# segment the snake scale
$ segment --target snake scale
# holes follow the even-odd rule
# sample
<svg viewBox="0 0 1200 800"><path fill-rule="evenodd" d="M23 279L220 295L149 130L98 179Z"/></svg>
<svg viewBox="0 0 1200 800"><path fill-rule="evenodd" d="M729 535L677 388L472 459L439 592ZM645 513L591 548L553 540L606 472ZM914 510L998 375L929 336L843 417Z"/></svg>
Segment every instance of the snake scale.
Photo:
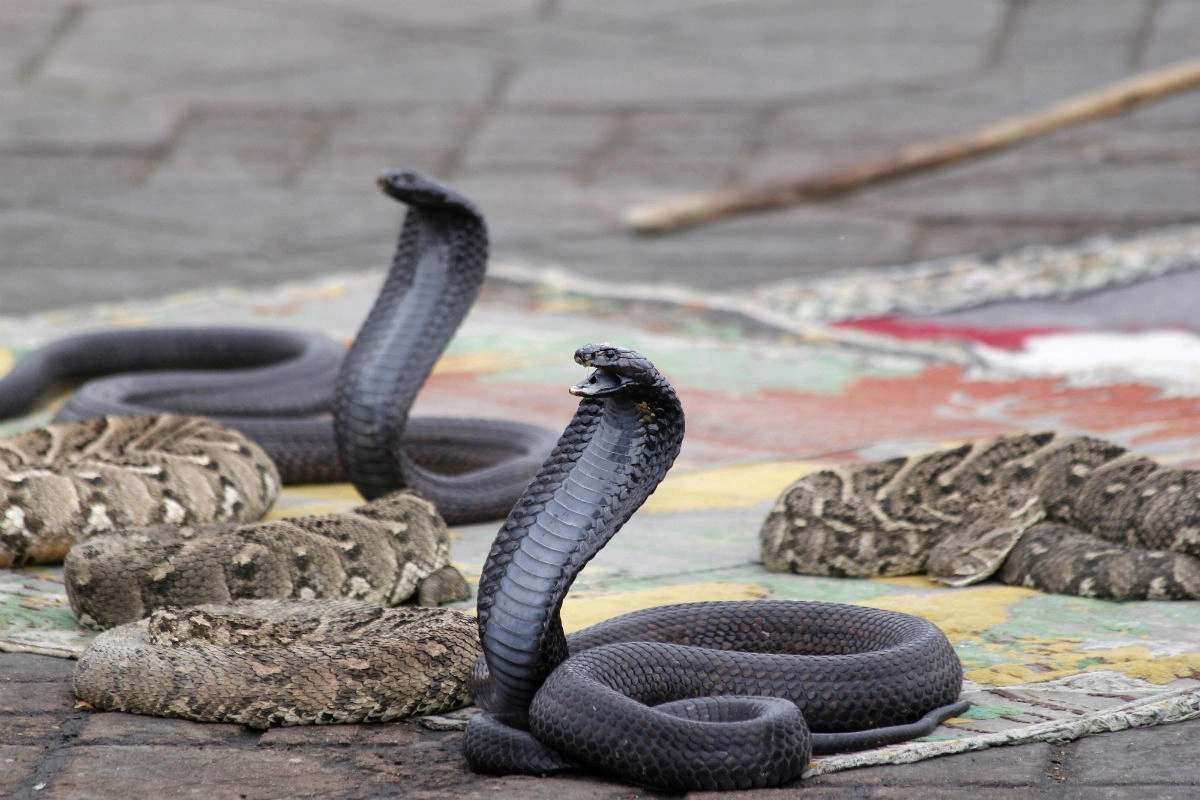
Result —
<svg viewBox="0 0 1200 800"><path fill-rule="evenodd" d="M64 581L72 609L80 622L96 629L136 621L162 608L260 598L307 600L348 599L392 607L414 598L424 607L470 598L470 590L462 576L450 564L450 542L445 523L430 502L403 489L346 512L239 524L215 525L166 525L95 536L71 548L64 562Z"/></svg>
<svg viewBox="0 0 1200 800"><path fill-rule="evenodd" d="M258 519L273 504L279 489L279 475L261 448L238 433L203 418L165 415L155 417L101 418L34 429L0 441L0 567L60 562L73 543L85 537L154 524L186 524L196 522L234 522Z"/></svg>
<svg viewBox="0 0 1200 800"><path fill-rule="evenodd" d="M954 586L969 585L995 575L1005 582L1046 591L1117 600L1169 600L1200 598L1200 471L1168 468L1115 444L1095 438L1046 432L1016 434L919 455L829 469L806 475L786 489L762 526L759 543L768 570L837 576L874 577L927 572L932 578Z"/></svg>
<svg viewBox="0 0 1200 800"><path fill-rule="evenodd" d="M588 379L573 388L581 404L552 453L498 533L482 572L476 606L483 657L472 672L473 694L484 712L470 720L463 745L468 761L477 772L538 774L583 766L637 784L672 791L743 788L782 784L800 777L812 751L858 749L925 734L943 717L960 712L961 666L945 636L931 623L905 614L829 603L766 601L685 604L635 612L566 637L559 618L560 605L578 572L612 537L664 477L679 450L684 430L683 412L675 392L650 361L633 351L608 345L588 345L576 351L576 362L594 368Z"/></svg>
<svg viewBox="0 0 1200 800"><path fill-rule="evenodd" d="M466 677L479 648L471 617L453 609L401 607L389 608L345 599L320 603L261 599L235 603L163 608L145 619L108 630L97 637L81 657L73 674L73 690L79 700L99 709L217 722L242 723L254 728L315 723L376 722L457 708L469 704Z"/></svg>
<svg viewBox="0 0 1200 800"><path fill-rule="evenodd" d="M485 219L471 200L417 172L394 170L381 175L377 184L386 195L409 206L393 260L379 294L348 353L326 336L298 331L240 328L176 328L96 332L59 340L29 354L0 382L0 417L20 413L56 382L89 378L58 411L56 421L164 413L201 414L240 431L261 445L276 464L284 483L350 480L368 500L399 487L413 488L432 501L451 524L503 518L554 443L552 431L514 421L434 417L408 419L408 412L435 363L478 295L489 255Z"/></svg>

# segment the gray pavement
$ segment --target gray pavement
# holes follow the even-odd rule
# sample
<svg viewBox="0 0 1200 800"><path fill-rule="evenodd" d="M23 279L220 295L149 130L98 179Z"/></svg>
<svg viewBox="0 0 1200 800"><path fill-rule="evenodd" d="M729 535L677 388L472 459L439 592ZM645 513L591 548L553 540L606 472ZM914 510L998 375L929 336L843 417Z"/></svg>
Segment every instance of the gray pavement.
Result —
<svg viewBox="0 0 1200 800"><path fill-rule="evenodd" d="M513 0L461 2L219 2L7 0L0 11L0 271L6 278L0 312L14 312L225 283L264 284L341 269L382 267L398 211L372 189L372 176L386 166L430 170L479 200L491 220L497 258L557 265L616 281L633 278L717 289L800 275L1111 233L1200 218L1200 156L1195 145L1200 93L1181 95L1122 117L1074 127L1013 151L818 204L726 221L682 235L642 240L625 232L619 218L628 205L691 191L777 177L869 157L917 140L959 133L1006 115L1033 109L1135 72L1192 56L1200 29L1200 4L1187 0L883 0L757 2Z"/></svg>
<svg viewBox="0 0 1200 800"><path fill-rule="evenodd" d="M1123 117L1083 125L999 155L821 203L724 222L677 236L641 240L622 230L619 217L628 206L673 194L792 174L874 155L919 139L960 132L1145 69L1197 55L1200 4L1189 0L771 0L703 1L460 0L456 2L115 0L4 0L0 22L0 313L17 313L225 284L253 286L384 264L400 212L371 186L375 172L395 165L431 171L478 200L490 219L497 259L566 267L592 277L721 289L810 274L1200 220L1200 93L1182 95ZM467 772L458 754L458 733L429 731L416 724L250 732L243 729L73 710L67 660L0 653L0 796L72 798L204 794L210 797L650 797L654 794L591 779L481 779ZM1193 797L1200 783L1189 766L1200 744L1200 724L1190 723L834 774L791 789L753 793L763 797ZM1103 299L1086 313L1105 315Z"/></svg>

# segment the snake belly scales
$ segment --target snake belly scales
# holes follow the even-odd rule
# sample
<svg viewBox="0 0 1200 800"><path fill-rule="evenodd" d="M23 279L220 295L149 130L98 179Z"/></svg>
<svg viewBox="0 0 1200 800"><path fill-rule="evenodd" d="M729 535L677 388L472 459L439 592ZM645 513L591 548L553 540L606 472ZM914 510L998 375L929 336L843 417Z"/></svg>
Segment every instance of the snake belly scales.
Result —
<svg viewBox="0 0 1200 800"><path fill-rule="evenodd" d="M813 751L856 750L926 734L943 718L960 712L961 665L945 636L928 621L900 613L828 603L772 601L685 604L637 611L566 637L559 619L560 605L581 567L603 547L663 478L678 452L683 434L683 412L673 389L649 361L632 351L608 345L587 345L576 352L576 362L595 368L588 379L571 390L581 397L580 407L551 455L498 533L482 572L477 603L483 657L473 671L474 698L484 711L469 722L463 746L472 768L487 773L545 773L582 766L641 785L672 791L744 788L783 784L799 777Z"/></svg>
<svg viewBox="0 0 1200 800"><path fill-rule="evenodd" d="M923 572L954 587L972 584L996 575L1002 582L1047 591L1116 600L1200 600L1200 471L1166 467L1111 442L1089 437L1044 432L1015 434L923 454L827 469L804 476L786 489L762 526L759 543L768 570L849 577L891 576Z"/></svg>

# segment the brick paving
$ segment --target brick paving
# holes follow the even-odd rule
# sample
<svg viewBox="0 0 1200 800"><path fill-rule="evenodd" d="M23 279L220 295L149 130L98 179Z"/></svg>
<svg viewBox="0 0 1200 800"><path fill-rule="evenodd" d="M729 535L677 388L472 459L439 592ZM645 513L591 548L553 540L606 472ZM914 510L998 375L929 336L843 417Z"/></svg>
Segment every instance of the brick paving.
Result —
<svg viewBox="0 0 1200 800"><path fill-rule="evenodd" d="M70 660L25 654L0 654L0 794L18 798L84 798L204 796L210 800L230 798L490 797L565 798L572 800L630 800L664 795L591 778L483 778L468 772L460 753L461 733L429 731L413 721L378 725L284 728L261 733L235 726L73 710L69 688ZM967 792L979 798L1043 798L1194 797L1197 783L1188 765L1200 741L1200 724L1187 723L1092 737L1062 745L1043 743L995 749L909 764L858 769L810 779L795 787L724 795L775 800L810 798L960 798ZM698 791L688 798L716 796Z"/></svg>
<svg viewBox="0 0 1200 800"><path fill-rule="evenodd" d="M873 156L914 141L956 133L1194 54L1200 7L1189 0L885 0L720 3L553 0L495 0L448 4L370 0L342 3L87 2L8 0L3 9L0 110L0 269L8 277L0 313L135 296L221 282L265 284L340 268L374 268L392 233L396 209L373 192L370 179L382 167L400 165L432 171L479 200L491 220L497 258L567 266L592 276L669 282L716 289L799 275L1114 233L1200 218L1200 158L1193 137L1200 120L1200 93L1180 95L1123 117L1081 125L1004 153L823 203L724 222L679 236L638 240L619 225L626 207L672 194L788 175Z"/></svg>
<svg viewBox="0 0 1200 800"><path fill-rule="evenodd" d="M1200 6L1191 0L751 0L735 3L548 0L276 2L5 0L0 21L0 313L17 313L222 284L260 286L337 270L377 268L394 235L397 209L371 189L373 174L390 165L429 170L476 198L490 217L496 258L565 266L591 277L677 283L705 289L738 288L781 278L1200 220L1200 92L1178 96L1123 117L1081 125L999 155L860 192L839 200L721 222L680 236L636 239L619 225L625 207L672 194L771 178L876 155L919 139L954 133L1195 54ZM205 795L210 798L502 796L592 798L653 797L652 793L590 779L482 779L467 772L458 756L459 733L429 731L416 724L254 732L245 729L74 711L69 691L70 661L0 653L0 796L51 798ZM1191 723L835 774L756 797L871 797L1191 797L1196 791L1190 756L1200 745L1200 724Z"/></svg>

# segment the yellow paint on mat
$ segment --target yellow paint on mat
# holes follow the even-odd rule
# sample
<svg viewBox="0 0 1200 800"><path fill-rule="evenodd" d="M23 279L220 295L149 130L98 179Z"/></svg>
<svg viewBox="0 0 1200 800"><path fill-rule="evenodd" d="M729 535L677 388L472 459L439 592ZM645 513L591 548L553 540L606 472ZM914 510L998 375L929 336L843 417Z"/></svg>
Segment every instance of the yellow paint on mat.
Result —
<svg viewBox="0 0 1200 800"><path fill-rule="evenodd" d="M365 502L351 483L338 483L336 484L305 484L291 485L284 487L277 501L264 517L265 520L279 519L312 514L340 513Z"/></svg>
<svg viewBox="0 0 1200 800"><path fill-rule="evenodd" d="M661 513L746 507L765 501L775 500L795 480L822 467L812 462L800 461L781 461L713 468L668 476L646 502L642 510L648 513Z"/></svg>
<svg viewBox="0 0 1200 800"><path fill-rule="evenodd" d="M1118 670L1132 677L1140 678L1149 682L1162 685L1181 678L1193 678L1200 674L1200 653L1189 653L1166 656L1153 657L1146 651L1147 658L1138 658L1112 664L1108 668ZM1129 647L1120 650L1144 650L1144 648Z"/></svg>
<svg viewBox="0 0 1200 800"><path fill-rule="evenodd" d="M561 617L565 631L569 633L625 613L655 606L689 602L711 601L746 600L761 599L769 594L767 588L754 584L726 583L700 583L656 587L611 595L578 598L569 596L562 606Z"/></svg>
<svg viewBox="0 0 1200 800"><path fill-rule="evenodd" d="M1009 606L1037 592L1019 587L986 585L930 595L887 595L859 602L859 605L908 613L927 619L939 627L952 643L979 639L982 632L1009 620Z"/></svg>
<svg viewBox="0 0 1200 800"><path fill-rule="evenodd" d="M592 310L592 303L590 300L565 297L553 297L542 300L539 309L540 312L550 314L560 314Z"/></svg>
<svg viewBox="0 0 1200 800"><path fill-rule="evenodd" d="M331 299L336 299L346 294L346 286L341 283L331 283L323 285L297 287L290 292L288 297L291 302L306 302L314 300Z"/></svg>
<svg viewBox="0 0 1200 800"><path fill-rule="evenodd" d="M861 605L913 614L929 620L942 629L953 644L967 641L984 642L986 647L998 646L1009 652L1016 650L1021 663L1009 662L968 670L964 676L980 684L1002 686L1048 681L1094 670L1116 671L1157 684L1165 684L1177 679L1200 675L1200 653L1155 657L1146 647L1132 646L1104 650L1086 648L1083 640L1068 637L1054 638L1027 638L994 646L986 642L985 632L1009 621L1012 606L1037 592L1026 588L998 585L985 585L930 595L888 595L860 602ZM898 579L887 579L888 583L901 584Z"/></svg>
<svg viewBox="0 0 1200 800"><path fill-rule="evenodd" d="M1079 641L1048 642L1039 648L1044 654L1044 660L1036 660L1036 654L1025 664L1007 663L970 670L964 673L967 678L981 684L1003 686L1048 681L1090 671L1114 671L1155 684L1163 685L1182 678L1193 678L1200 674L1200 653L1189 653L1166 656L1154 656L1147 648L1134 646L1103 650L1082 648ZM1032 649L1037 643L1025 642Z"/></svg>
<svg viewBox="0 0 1200 800"><path fill-rule="evenodd" d="M11 349L6 347L0 347L0 375L8 373L13 367L15 360Z"/></svg>
<svg viewBox="0 0 1200 800"><path fill-rule="evenodd" d="M487 352L476 352L457 355L443 355L435 364L432 374L485 374L513 368L511 362L505 359L497 358L495 353Z"/></svg>
<svg viewBox="0 0 1200 800"><path fill-rule="evenodd" d="M1004 663L984 668L964 671L964 677L982 685L997 686L1010 686L1027 683L1047 681L1070 674L1074 674L1076 670L1052 670L1021 664Z"/></svg>
<svg viewBox="0 0 1200 800"><path fill-rule="evenodd" d="M946 585L933 580L925 575L905 575L901 576L883 577L870 579L876 582L898 587L918 589L945 589Z"/></svg>

